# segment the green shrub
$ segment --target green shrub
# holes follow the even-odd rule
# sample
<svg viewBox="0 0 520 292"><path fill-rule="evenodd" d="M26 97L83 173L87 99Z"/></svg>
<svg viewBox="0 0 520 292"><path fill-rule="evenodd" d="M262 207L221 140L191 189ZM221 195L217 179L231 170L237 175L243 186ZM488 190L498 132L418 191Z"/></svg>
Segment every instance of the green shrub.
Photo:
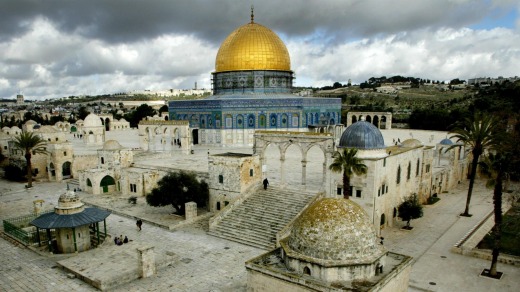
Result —
<svg viewBox="0 0 520 292"><path fill-rule="evenodd" d="M26 181L26 171L20 167L16 165L12 164L10 164L4 167L4 178L11 181L15 181L19 182Z"/></svg>

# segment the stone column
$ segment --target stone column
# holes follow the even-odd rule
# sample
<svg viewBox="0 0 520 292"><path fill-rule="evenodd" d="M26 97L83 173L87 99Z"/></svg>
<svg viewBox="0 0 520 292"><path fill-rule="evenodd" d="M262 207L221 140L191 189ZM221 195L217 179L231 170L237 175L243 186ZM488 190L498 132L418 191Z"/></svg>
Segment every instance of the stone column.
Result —
<svg viewBox="0 0 520 292"><path fill-rule="evenodd" d="M281 187L284 188L285 186L285 166L284 168L285 162L285 156L283 153L280 158L280 169L281 183Z"/></svg>
<svg viewBox="0 0 520 292"><path fill-rule="evenodd" d="M155 258L154 251L154 247L152 246L145 246L137 248L138 258L138 269L139 275L141 278L145 278L153 276L156 272Z"/></svg>
<svg viewBox="0 0 520 292"><path fill-rule="evenodd" d="M34 215L39 217L41 209L45 201L41 199L40 199L33 201L34 211Z"/></svg>
<svg viewBox="0 0 520 292"><path fill-rule="evenodd" d="M301 162L302 166L302 185L306 186L306 165L307 161L306 160L302 160Z"/></svg>
<svg viewBox="0 0 520 292"><path fill-rule="evenodd" d="M186 221L195 219L197 216L197 204L194 202L189 202L185 203L185 219L188 220Z"/></svg>

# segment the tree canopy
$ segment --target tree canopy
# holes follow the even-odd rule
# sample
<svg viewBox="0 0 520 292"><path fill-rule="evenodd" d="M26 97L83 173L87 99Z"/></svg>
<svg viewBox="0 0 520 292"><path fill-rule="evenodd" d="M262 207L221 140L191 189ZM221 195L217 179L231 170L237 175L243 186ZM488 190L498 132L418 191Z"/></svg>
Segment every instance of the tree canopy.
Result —
<svg viewBox="0 0 520 292"><path fill-rule="evenodd" d="M343 190L344 199L348 199L351 194L350 183L350 179L354 174L358 175L367 174L367 167L362 160L356 157L357 149L352 149L344 148L342 152L336 152L334 156L334 160L329 167L329 169L335 172L342 172Z"/></svg>
<svg viewBox="0 0 520 292"><path fill-rule="evenodd" d="M409 196L406 200L399 205L398 210L399 216L403 221L407 221L407 223L406 227L410 228L410 222L411 220L419 218L423 216L423 208L418 199L417 194L412 194L414 195Z"/></svg>
<svg viewBox="0 0 520 292"><path fill-rule="evenodd" d="M27 165L27 172L28 188L32 187L32 166L31 162L32 154L44 154L48 153L46 150L46 141L39 136L31 132L22 131L19 135L15 137L14 142L14 148L18 149L24 152L25 157Z"/></svg>
<svg viewBox="0 0 520 292"><path fill-rule="evenodd" d="M152 107L146 104L142 104L133 111L125 115L125 119L129 122L131 127L137 127L140 121L144 118L148 116L153 116L157 113L156 112Z"/></svg>
<svg viewBox="0 0 520 292"><path fill-rule="evenodd" d="M204 181L199 182L196 177L195 174L182 171L178 172L173 172L169 173L160 180L157 187L153 189L146 197L146 200L149 205L157 207L171 205L175 208L176 214L183 215L185 214L185 203L192 201L196 203L198 207L205 207L209 198L209 191L208 184Z"/></svg>
<svg viewBox="0 0 520 292"><path fill-rule="evenodd" d="M465 147L471 151L472 155L470 178L465 210L461 215L466 216L471 216L469 213L469 207L470 203L479 160L480 156L486 151L493 150L498 144L497 136L500 130L498 122L495 117L490 114L475 114L474 116L465 119L456 126L450 133L454 134L449 138L456 138L458 142L463 143ZM459 146L455 144L449 147L448 150Z"/></svg>

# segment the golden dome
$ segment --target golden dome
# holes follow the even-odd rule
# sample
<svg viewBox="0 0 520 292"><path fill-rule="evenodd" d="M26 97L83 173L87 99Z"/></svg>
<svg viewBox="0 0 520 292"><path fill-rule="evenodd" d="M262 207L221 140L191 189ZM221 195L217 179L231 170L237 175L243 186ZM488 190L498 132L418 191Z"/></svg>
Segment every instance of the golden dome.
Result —
<svg viewBox="0 0 520 292"><path fill-rule="evenodd" d="M290 59L288 51L282 40L270 29L257 23L252 22L238 28L227 37L222 44L217 54L215 71L219 72L243 70L273 70L290 71Z"/></svg>

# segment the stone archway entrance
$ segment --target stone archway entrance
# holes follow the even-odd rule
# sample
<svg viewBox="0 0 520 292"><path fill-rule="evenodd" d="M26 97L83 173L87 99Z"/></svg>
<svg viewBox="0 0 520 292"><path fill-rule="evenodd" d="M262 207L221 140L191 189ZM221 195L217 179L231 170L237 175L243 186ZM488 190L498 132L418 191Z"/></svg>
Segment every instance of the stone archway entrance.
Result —
<svg viewBox="0 0 520 292"><path fill-rule="evenodd" d="M63 163L62 168L62 175L64 179L72 177L71 176L71 162L67 161L68 162Z"/></svg>
<svg viewBox="0 0 520 292"><path fill-rule="evenodd" d="M115 191L115 182L114 178L108 175L107 175L101 180L100 184L100 188L102 188L102 192L105 193Z"/></svg>
<svg viewBox="0 0 520 292"><path fill-rule="evenodd" d="M264 175L269 175L270 184L279 184L282 188L305 189L327 190L329 194L330 192L327 187L329 173L327 169L329 164L332 159L334 139L333 135L329 133L322 134L302 132L286 132L263 131L255 133L254 153L259 155ZM312 175L311 184L307 184L309 171ZM309 169L308 165L313 168Z"/></svg>
<svg viewBox="0 0 520 292"><path fill-rule="evenodd" d="M195 145L199 144L198 138L198 134L199 130L197 129L193 129L192 132L193 145Z"/></svg>

